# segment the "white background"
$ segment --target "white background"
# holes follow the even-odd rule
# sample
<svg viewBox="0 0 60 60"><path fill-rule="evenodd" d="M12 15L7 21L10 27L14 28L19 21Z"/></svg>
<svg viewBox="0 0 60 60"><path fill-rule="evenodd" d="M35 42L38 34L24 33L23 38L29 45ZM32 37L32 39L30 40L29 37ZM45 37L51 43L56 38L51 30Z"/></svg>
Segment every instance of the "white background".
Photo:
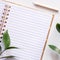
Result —
<svg viewBox="0 0 60 60"><path fill-rule="evenodd" d="M60 1L58 0L8 0L6 1L10 1L20 4L30 7L40 10L44 11L49 13L53 11L50 11L45 9L39 8L33 5L35 4L32 4L36 2L42 4L43 4L49 7L55 8L59 10L60 8L59 3L60 5ZM53 13L54 13L55 12L53 12Z"/></svg>
<svg viewBox="0 0 60 60"><path fill-rule="evenodd" d="M53 8L55 8L59 10L60 10L60 0L11 0L9 1L15 2L19 4L23 4L23 5L31 7L37 9L41 11L43 11L50 14L55 14L55 17L52 27L49 37L47 45L45 51L43 58L43 60L59 60L59 55L54 52L53 51L49 49L48 45L51 44L53 44L59 47L60 49L60 34L57 32L56 27L55 27L57 22L60 22L60 16L59 18L60 13L58 12L59 13L55 13L55 12L44 9L35 7L33 4L34 2L38 2L42 4L44 4Z"/></svg>

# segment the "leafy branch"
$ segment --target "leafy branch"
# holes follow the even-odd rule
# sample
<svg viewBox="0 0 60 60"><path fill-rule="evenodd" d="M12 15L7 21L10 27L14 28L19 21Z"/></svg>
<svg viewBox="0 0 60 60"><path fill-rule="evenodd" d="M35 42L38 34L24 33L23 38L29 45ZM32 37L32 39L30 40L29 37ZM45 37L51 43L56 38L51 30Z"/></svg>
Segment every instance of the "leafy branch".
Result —
<svg viewBox="0 0 60 60"><path fill-rule="evenodd" d="M59 54L60 54L60 49L54 45L48 45L50 48ZM60 34L60 24L58 23L57 22L56 27L57 30Z"/></svg>
<svg viewBox="0 0 60 60"><path fill-rule="evenodd" d="M11 41L10 43L10 37L8 31L9 30L6 30L3 35L3 38L2 38L4 45L4 50L2 52L2 47L0 45L0 56L7 50L14 49L19 49L17 47L11 46L10 45ZM16 56L3 56L5 57L0 57L1 58L0 59L5 58L12 58Z"/></svg>

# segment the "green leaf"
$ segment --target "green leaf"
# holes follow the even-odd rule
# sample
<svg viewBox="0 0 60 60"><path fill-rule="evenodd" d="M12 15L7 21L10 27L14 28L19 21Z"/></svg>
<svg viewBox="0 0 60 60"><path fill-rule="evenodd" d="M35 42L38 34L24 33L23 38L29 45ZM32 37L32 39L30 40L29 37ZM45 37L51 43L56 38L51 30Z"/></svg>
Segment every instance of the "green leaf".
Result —
<svg viewBox="0 0 60 60"><path fill-rule="evenodd" d="M16 47L9 47L5 50L12 49L19 49Z"/></svg>
<svg viewBox="0 0 60 60"><path fill-rule="evenodd" d="M60 54L60 49L53 45L49 45L50 48Z"/></svg>
<svg viewBox="0 0 60 60"><path fill-rule="evenodd" d="M56 27L57 30L60 34L60 24L58 23L57 22Z"/></svg>
<svg viewBox="0 0 60 60"><path fill-rule="evenodd" d="M0 56L2 52L2 47L0 45Z"/></svg>
<svg viewBox="0 0 60 60"><path fill-rule="evenodd" d="M4 31L3 38L3 42L6 50L10 45L10 37L8 33L8 31L7 29L5 33Z"/></svg>
<svg viewBox="0 0 60 60"><path fill-rule="evenodd" d="M0 45L0 53L2 51L2 47Z"/></svg>
<svg viewBox="0 0 60 60"><path fill-rule="evenodd" d="M5 57L0 57L0 59L5 58L14 58L16 56L3 56Z"/></svg>

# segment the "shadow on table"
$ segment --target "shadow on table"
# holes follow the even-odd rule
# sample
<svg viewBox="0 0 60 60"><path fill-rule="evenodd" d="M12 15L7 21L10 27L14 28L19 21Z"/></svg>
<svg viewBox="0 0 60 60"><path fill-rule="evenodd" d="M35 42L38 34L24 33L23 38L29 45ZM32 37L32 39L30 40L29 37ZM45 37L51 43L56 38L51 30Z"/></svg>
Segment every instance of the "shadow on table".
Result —
<svg viewBox="0 0 60 60"><path fill-rule="evenodd" d="M60 60L60 56L56 53L55 52L51 52L51 55L50 53L52 60Z"/></svg>

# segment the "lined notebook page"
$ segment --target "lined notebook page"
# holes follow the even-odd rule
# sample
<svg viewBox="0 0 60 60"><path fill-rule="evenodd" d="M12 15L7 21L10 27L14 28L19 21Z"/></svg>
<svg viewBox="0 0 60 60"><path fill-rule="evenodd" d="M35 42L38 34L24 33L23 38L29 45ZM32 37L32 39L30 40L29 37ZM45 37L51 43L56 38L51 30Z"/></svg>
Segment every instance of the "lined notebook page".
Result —
<svg viewBox="0 0 60 60"><path fill-rule="evenodd" d="M9 32L11 39L11 45L14 46L18 47L19 49L11 51L11 52L8 53L11 54L12 54L16 56L16 60L40 60L40 59L44 45L44 44L46 40L46 38L48 31L52 16L48 14L38 11L30 9L25 7L14 5L13 6L12 4L11 9L8 21L7 22L7 28Z"/></svg>

